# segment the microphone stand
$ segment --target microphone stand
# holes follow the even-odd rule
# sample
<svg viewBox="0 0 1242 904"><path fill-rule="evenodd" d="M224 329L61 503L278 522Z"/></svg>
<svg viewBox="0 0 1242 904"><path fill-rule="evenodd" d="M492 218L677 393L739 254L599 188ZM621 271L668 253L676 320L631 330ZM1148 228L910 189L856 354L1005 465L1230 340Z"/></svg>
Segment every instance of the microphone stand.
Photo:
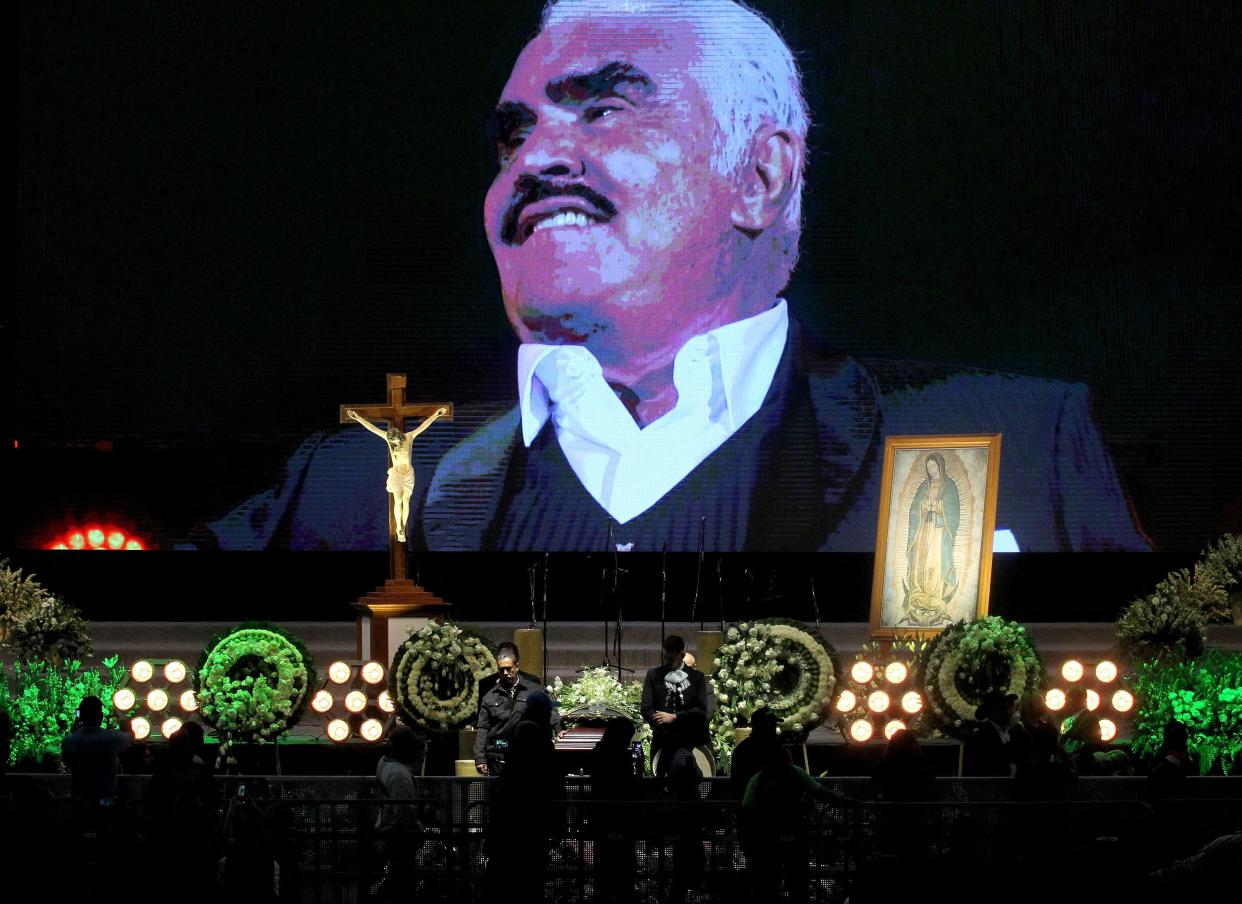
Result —
<svg viewBox="0 0 1242 904"><path fill-rule="evenodd" d="M724 635L724 597L722 573L722 560L719 556L716 563L716 567L718 591L718 609L720 629L721 634ZM700 628L702 631L702 623L700 623Z"/></svg>
<svg viewBox="0 0 1242 904"><path fill-rule="evenodd" d="M543 658L543 685L547 687L548 653L548 602L549 556L545 552L543 571L543 627L542 636ZM533 598L532 600L532 612L533 610Z"/></svg>
<svg viewBox="0 0 1242 904"><path fill-rule="evenodd" d="M701 575L704 559L705 527L706 516L701 516L700 527L700 539L698 553L696 573L696 579L694 595L692 602L691 621L694 622L700 594ZM700 617L700 631L703 631L703 623Z"/></svg>
<svg viewBox="0 0 1242 904"><path fill-rule="evenodd" d="M666 634L666 613L667 591L667 541L665 541L662 552L661 569L662 573L661 594L661 647L662 649Z"/></svg>
<svg viewBox="0 0 1242 904"><path fill-rule="evenodd" d="M813 574L810 579L810 591L814 617L817 630L821 627L820 617L820 613L818 605Z"/></svg>

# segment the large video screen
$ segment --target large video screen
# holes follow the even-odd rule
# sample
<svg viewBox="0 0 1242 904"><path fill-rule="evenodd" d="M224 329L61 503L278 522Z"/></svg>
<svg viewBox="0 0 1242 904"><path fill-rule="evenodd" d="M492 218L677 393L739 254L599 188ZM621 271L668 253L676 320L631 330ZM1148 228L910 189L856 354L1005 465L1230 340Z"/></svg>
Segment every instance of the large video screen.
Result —
<svg viewBox="0 0 1242 904"><path fill-rule="evenodd" d="M394 521L411 550L873 551L888 437L1001 434L996 526L1005 548L1027 551L1191 550L1242 524L1242 477L1237 466L1239 302L1237 22L1210 3L1132 10L1127 4L622 3L594 0L438 4L25 2L19 18L18 283L10 361L15 395L10 510L17 547L380 551ZM961 471L927 466L931 499L969 495Z"/></svg>

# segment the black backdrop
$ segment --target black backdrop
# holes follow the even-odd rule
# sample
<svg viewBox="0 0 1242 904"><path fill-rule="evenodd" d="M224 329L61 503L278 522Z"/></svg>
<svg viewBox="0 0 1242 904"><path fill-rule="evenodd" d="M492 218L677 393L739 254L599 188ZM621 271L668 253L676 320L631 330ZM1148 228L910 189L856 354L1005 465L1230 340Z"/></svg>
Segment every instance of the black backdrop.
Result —
<svg viewBox="0 0 1242 904"><path fill-rule="evenodd" d="M480 126L537 19L540 2L375 3L331 2L30 2L19 8L18 290L10 359L15 392L13 527L18 545L38 545L59 525L119 511L164 546L273 479L288 451L309 431L335 428L336 404L381 397L385 371L409 372L415 397L461 402L512 395L510 368L478 366L513 354L480 221L481 199L494 167ZM814 118L802 262L787 295L799 317L855 354L947 361L1091 384L1102 427L1145 525L1160 549L1191 550L1242 521L1237 422L1242 400L1237 364L1242 260L1237 197L1242 29L1235 4L1099 2L875 3L759 1L801 56Z"/></svg>

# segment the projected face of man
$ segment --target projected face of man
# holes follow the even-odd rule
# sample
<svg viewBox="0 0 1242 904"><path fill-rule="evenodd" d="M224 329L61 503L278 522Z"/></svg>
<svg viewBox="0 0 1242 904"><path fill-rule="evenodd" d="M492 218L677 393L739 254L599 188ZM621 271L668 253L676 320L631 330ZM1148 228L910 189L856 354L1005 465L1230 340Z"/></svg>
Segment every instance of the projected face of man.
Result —
<svg viewBox="0 0 1242 904"><path fill-rule="evenodd" d="M770 307L774 296L755 292L751 281L737 277L749 262L742 180L718 173L711 165L716 124L705 93L688 71L697 59L700 42L688 22L630 16L584 20L547 28L523 50L504 89L495 120L500 170L485 199L485 219L510 320L522 341L587 345L599 360L609 381L624 384L653 406L641 423L671 408L677 399L670 383L673 357L688 338Z"/></svg>

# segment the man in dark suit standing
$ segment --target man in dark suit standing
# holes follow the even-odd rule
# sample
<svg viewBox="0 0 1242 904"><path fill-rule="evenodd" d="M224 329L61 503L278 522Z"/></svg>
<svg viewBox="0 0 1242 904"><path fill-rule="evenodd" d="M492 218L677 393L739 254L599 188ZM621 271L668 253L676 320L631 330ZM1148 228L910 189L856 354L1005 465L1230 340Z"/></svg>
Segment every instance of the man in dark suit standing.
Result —
<svg viewBox="0 0 1242 904"><path fill-rule="evenodd" d="M648 670L645 676L640 709L644 718L653 728L651 749L653 760L660 749L669 748L663 756L671 757L677 749L694 747L707 743L708 690L706 677L696 669L684 664L685 643L679 635L669 635L662 644L663 660L661 665ZM681 730L689 725L691 730Z"/></svg>
<svg viewBox="0 0 1242 904"><path fill-rule="evenodd" d="M479 707L474 752L475 766L482 775L499 775L503 771L507 750L526 711L528 695L544 691L540 684L521 675L516 651L501 651L497 657L499 679L482 697ZM550 724L553 731L560 734L563 725L559 714L554 707L550 715Z"/></svg>
<svg viewBox="0 0 1242 904"><path fill-rule="evenodd" d="M965 776L1012 777L1016 772L1018 761L1027 746L1025 732L1017 717L1017 695L994 690L985 694L976 712L977 723L972 734L966 739L963 753Z"/></svg>

